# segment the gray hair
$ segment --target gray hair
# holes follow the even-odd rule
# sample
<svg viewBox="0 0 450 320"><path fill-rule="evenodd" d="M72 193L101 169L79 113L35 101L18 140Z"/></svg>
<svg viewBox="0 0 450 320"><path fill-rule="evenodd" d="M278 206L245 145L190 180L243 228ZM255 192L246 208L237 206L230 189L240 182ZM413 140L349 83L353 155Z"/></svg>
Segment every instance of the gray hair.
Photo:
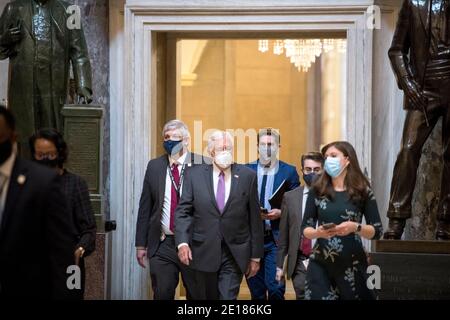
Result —
<svg viewBox="0 0 450 320"><path fill-rule="evenodd" d="M175 119L167 122L164 126L162 132L163 137L164 137L166 132L172 130L179 130L182 135L183 139L186 138L190 138L190 133L185 123L180 120L176 119Z"/></svg>
<svg viewBox="0 0 450 320"><path fill-rule="evenodd" d="M212 151L213 151L215 146L215 142L218 140L222 140L224 137L231 142L231 148L235 147L234 146L234 142L233 137L230 133L226 131L216 130L210 136L208 140L207 150L210 155Z"/></svg>

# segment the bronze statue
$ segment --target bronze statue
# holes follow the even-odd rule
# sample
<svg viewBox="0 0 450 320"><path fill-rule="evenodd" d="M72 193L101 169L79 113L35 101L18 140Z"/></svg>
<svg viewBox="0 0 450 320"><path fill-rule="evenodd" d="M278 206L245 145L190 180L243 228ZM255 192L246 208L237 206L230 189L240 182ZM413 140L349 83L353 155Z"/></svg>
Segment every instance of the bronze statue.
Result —
<svg viewBox="0 0 450 320"><path fill-rule="evenodd" d="M400 89L404 91L404 108L407 112L404 126L401 149L396 162L393 175L388 213L389 221L389 227L384 235L384 239L401 239L406 220L411 217L411 202L416 180L416 175L423 146L441 116L443 118L442 135L444 168L442 175L440 197L439 201L436 236L437 240L450 240L450 114L449 110L450 102L450 39L449 35L450 19L450 0L404 0L389 53L392 66Z"/></svg>
<svg viewBox="0 0 450 320"><path fill-rule="evenodd" d="M16 0L7 4L0 18L0 60L9 58L10 66L10 79L8 91L8 101L9 107L16 115L21 152L28 153L26 140L37 130L43 127L50 127L55 128L62 132L62 123L61 110L66 101L68 93L68 83L71 63L80 102L85 103L90 103L92 99L91 68L82 27L72 27L68 22L72 13L68 8L71 4L60 0Z"/></svg>

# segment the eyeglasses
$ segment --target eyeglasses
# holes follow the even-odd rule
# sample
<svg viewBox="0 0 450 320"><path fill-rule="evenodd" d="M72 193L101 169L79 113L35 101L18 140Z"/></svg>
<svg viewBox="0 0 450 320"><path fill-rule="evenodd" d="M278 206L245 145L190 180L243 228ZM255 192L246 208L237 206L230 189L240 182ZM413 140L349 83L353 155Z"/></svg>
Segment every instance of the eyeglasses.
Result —
<svg viewBox="0 0 450 320"><path fill-rule="evenodd" d="M58 154L56 152L52 152L46 153L36 152L35 155L34 154L36 160L41 160L45 159L54 160L58 157Z"/></svg>
<svg viewBox="0 0 450 320"><path fill-rule="evenodd" d="M307 167L302 170L307 174L308 174L313 172L318 174L322 172L322 168L320 167L310 168L312 167Z"/></svg>

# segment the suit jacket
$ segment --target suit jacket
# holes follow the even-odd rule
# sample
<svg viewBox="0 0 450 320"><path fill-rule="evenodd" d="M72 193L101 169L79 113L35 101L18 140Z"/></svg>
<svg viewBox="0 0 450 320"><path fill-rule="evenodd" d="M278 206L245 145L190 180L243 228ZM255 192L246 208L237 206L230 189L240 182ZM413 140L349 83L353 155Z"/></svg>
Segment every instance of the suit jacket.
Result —
<svg viewBox="0 0 450 320"><path fill-rule="evenodd" d="M282 161L279 161L279 171L275 174L273 188L272 192L276 191L283 181L286 180L288 183L288 191L292 190L296 188L300 185L299 176L296 170L296 167ZM276 241L278 241L279 235L279 228L280 218L275 220L271 220L271 226L273 235ZM247 166L257 172L258 161L250 163Z"/></svg>
<svg viewBox="0 0 450 320"><path fill-rule="evenodd" d="M36 299L44 299L53 298L60 299L75 298L78 290L68 290L66 282L70 274L66 273L67 267L74 264L74 254L76 239L74 228L71 217L67 212L65 198L63 194L60 182L60 176L53 170L23 159L17 158L14 165L5 204L0 232L0 297L6 298L25 297Z"/></svg>
<svg viewBox="0 0 450 320"><path fill-rule="evenodd" d="M400 13L390 49L388 54L400 89L401 89L400 82L402 77L409 77L416 80L421 85L425 72L430 50L428 37L430 32L429 27L429 0L404 0ZM405 96L404 104L406 108L409 103L409 99Z"/></svg>
<svg viewBox="0 0 450 320"><path fill-rule="evenodd" d="M135 243L136 247L146 247L148 252L148 257L152 257L156 252L160 244L161 230L161 218L163 207L166 180L167 168L169 164L168 156L166 154L149 161L146 171L140 201L136 229L136 239ZM186 158L193 168L197 164L202 163L203 156L192 153L188 153ZM185 179L187 174L191 167L187 164L185 171ZM183 181L183 194L185 184Z"/></svg>
<svg viewBox="0 0 450 320"><path fill-rule="evenodd" d="M283 266L286 255L288 255L287 266L287 275L291 278L295 270L301 237L302 214L303 204L303 197L304 187L301 186L291 191L285 193L282 204L282 213L280 221L280 230L279 243L277 257L277 267L283 270Z"/></svg>
<svg viewBox="0 0 450 320"><path fill-rule="evenodd" d="M192 168L187 175L181 200L176 210L175 237L177 246L182 243L188 243L191 247L193 258L190 265L193 269L205 272L217 272L221 264L221 249L222 241L225 241L241 271L245 273L251 258L261 258L263 254L263 229L261 224L257 191L257 178L255 172L243 165L233 164L231 168L231 184L229 197L222 213L218 209L215 197L213 179L213 165L203 165Z"/></svg>

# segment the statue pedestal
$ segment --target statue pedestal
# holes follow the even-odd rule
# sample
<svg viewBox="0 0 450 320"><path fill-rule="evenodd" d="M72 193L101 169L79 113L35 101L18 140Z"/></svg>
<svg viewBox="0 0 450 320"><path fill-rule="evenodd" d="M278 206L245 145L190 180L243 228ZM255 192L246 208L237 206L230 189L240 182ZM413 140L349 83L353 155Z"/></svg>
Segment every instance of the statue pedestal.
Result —
<svg viewBox="0 0 450 320"><path fill-rule="evenodd" d="M85 259L86 269L86 284L85 299L94 299L96 300L105 298L105 284L107 276L105 272L106 250L108 250L108 239L105 233L105 222L103 208L102 172L103 118L103 107L99 105L65 105L62 111L64 119L64 137L69 147L69 156L66 166L68 170L83 177L86 181L89 189L91 202L95 216L97 228L96 247L96 251L90 256Z"/></svg>
<svg viewBox="0 0 450 320"><path fill-rule="evenodd" d="M104 232L104 227L102 185L102 157L103 107L99 105L65 105L62 111L64 122L64 136L69 148L69 157L65 167L70 171L83 177L87 182L90 194L92 206L95 214L97 226L97 232Z"/></svg>
<svg viewBox="0 0 450 320"><path fill-rule="evenodd" d="M381 275L381 289L379 293L380 300L407 300L412 299L425 300L450 299L450 241L415 241L393 240L379 240L373 242L373 251L370 255L371 259L371 263L380 267Z"/></svg>

